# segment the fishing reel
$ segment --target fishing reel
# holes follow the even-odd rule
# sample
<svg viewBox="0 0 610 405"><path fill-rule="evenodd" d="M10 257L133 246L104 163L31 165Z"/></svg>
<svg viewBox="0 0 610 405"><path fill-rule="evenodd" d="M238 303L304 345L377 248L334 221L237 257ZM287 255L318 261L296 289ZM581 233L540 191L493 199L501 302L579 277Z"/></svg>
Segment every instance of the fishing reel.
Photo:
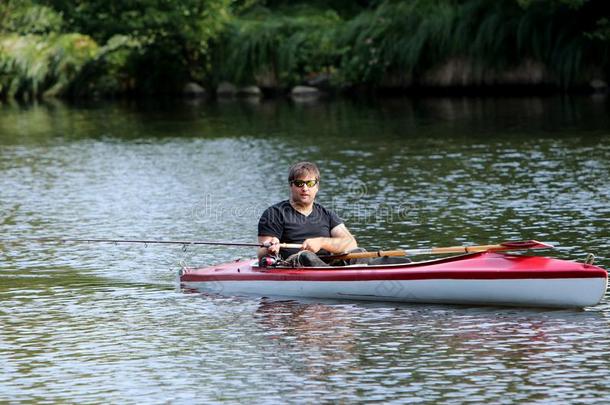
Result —
<svg viewBox="0 0 610 405"><path fill-rule="evenodd" d="M263 267L264 268L269 267L273 267L277 266L280 262L280 258L278 256L268 255L263 255L259 260L259 267Z"/></svg>

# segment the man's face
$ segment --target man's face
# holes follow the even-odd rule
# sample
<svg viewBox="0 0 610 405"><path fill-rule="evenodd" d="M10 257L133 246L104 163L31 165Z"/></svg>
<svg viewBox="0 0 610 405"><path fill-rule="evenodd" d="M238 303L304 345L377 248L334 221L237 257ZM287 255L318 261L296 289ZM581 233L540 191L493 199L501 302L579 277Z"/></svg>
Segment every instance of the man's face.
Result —
<svg viewBox="0 0 610 405"><path fill-rule="evenodd" d="M309 173L304 174L306 175L301 176L296 179L290 184L291 200L298 204L305 205L309 205L313 203L315 199L317 193L319 189L319 184L317 183L315 175ZM312 181L316 184L311 186L303 183L311 183Z"/></svg>

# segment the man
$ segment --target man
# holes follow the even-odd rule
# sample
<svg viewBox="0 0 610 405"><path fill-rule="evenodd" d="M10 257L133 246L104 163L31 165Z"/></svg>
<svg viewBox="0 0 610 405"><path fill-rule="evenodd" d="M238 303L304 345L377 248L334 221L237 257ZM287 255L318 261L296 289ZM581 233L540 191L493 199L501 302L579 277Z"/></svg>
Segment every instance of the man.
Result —
<svg viewBox="0 0 610 405"><path fill-rule="evenodd" d="M260 248L258 252L259 258L268 255L279 256L290 264L298 267L307 266L328 266L315 254L342 253L356 249L358 244L341 219L333 212L314 201L319 190L320 174L318 167L314 164L309 162L299 162L290 167L288 178L290 190L290 198L268 208L261 216L258 226L258 243L271 243L270 248ZM279 243L293 243L302 244L301 250L295 249L279 249Z"/></svg>

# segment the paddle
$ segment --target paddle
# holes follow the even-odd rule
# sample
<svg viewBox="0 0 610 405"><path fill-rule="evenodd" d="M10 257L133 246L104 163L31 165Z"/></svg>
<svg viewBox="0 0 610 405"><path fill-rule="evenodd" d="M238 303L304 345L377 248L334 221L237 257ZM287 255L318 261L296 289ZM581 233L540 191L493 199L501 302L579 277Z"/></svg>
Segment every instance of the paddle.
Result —
<svg viewBox="0 0 610 405"><path fill-rule="evenodd" d="M368 252L347 253L334 255L322 256L321 259L340 259L344 260L364 258L369 258L395 256L406 256L436 254L459 253L471 253L487 251L503 251L512 250L543 249L552 248L555 246L534 240L527 241L509 241L498 244L492 245L464 246L446 247L438 247L417 249L395 250Z"/></svg>

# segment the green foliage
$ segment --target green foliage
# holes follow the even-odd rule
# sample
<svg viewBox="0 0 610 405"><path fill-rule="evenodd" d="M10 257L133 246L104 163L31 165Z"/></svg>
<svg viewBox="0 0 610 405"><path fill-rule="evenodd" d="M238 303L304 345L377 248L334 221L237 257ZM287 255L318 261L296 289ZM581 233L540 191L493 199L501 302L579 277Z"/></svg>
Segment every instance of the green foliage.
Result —
<svg viewBox="0 0 610 405"><path fill-rule="evenodd" d="M43 94L52 95L60 95L65 93L70 84L84 65L96 55L99 46L89 36L75 33L60 33L64 23L61 14L49 7L25 0L19 1L8 1L0 5L0 20L2 28L0 35L0 97L11 97L18 96L26 98L38 97Z"/></svg>
<svg viewBox="0 0 610 405"><path fill-rule="evenodd" d="M262 7L256 7L240 18L232 21L219 44L217 61L223 70L217 72L218 78L234 80L242 83L251 82L259 75L271 75L277 82L285 84L293 84L299 81L305 76L329 69L335 63L338 52L334 40L337 29L344 23L336 13L328 9L324 12L306 7L293 7L278 13Z"/></svg>
<svg viewBox="0 0 610 405"><path fill-rule="evenodd" d="M569 86L579 81L587 71L586 66L593 64L608 67L609 32L604 3L599 0L496 0L415 0L409 1L386 0L369 2L352 18L341 18L342 13L326 8L320 2L306 2L317 6L288 5L286 1L247 1L241 6L248 12L234 20L226 34L221 55L216 64L222 68L222 78L240 81L250 81L263 73L272 74L284 86L304 81L309 74L322 71L334 72L334 81L344 85L364 83L375 86L393 76L416 82L422 75L454 58L470 61L475 72L506 71L526 61L542 62L555 76L558 85ZM273 5L274 9L264 8L261 4Z"/></svg>
<svg viewBox="0 0 610 405"><path fill-rule="evenodd" d="M585 33L585 37L592 40L610 41L610 19L607 17L602 17L596 22L596 26L594 30Z"/></svg>
<svg viewBox="0 0 610 405"><path fill-rule="evenodd" d="M524 9L516 9L506 0L496 4L502 4L502 8L492 13L488 12L485 18L490 18L490 14L496 14L503 17L504 26L495 31L498 40L497 51L506 51L505 65L510 62L517 63L525 59L540 61L554 74L559 85L566 87L574 85L588 73L588 66L595 66L608 69L610 42L592 41L587 34L603 12L605 6L602 2L589 0L551 0L532 2ZM488 58L493 54L482 49L477 49L476 58L483 61L488 65L493 66L493 61ZM474 20L470 23L474 25L482 23Z"/></svg>
<svg viewBox="0 0 610 405"><path fill-rule="evenodd" d="M137 91L136 76L138 72L134 63L142 51L142 44L132 37L121 35L116 35L108 40L106 44L99 49L95 56L88 61L74 78L66 89L67 93L74 97L87 97L105 95L113 95L133 93Z"/></svg>
<svg viewBox="0 0 610 405"><path fill-rule="evenodd" d="M29 34L25 35L18 35L12 34L0 38L0 95L7 97L20 95L26 98L35 97L43 93L51 95L63 94L67 87L79 72L80 68L97 53L98 46L90 37L80 34L54 34L46 36Z"/></svg>
<svg viewBox="0 0 610 405"><path fill-rule="evenodd" d="M343 59L342 70L349 81L378 82L390 72L395 71L414 77L454 57L465 57L482 71L507 69L528 59L543 62L556 73L560 83L567 85L575 82L583 70L584 52L593 47L582 34L584 27L574 23L574 2L568 7L559 2L543 1L532 3L525 9L512 0L500 0L492 2L484 0L473 0L461 2L420 0L411 2L385 1L375 10L363 13L348 24L342 44L352 44L352 52ZM587 19L583 14L580 21Z"/></svg>
<svg viewBox="0 0 610 405"><path fill-rule="evenodd" d="M442 61L450 51L452 32L456 11L448 2L415 0L411 2L386 1L374 10L364 12L348 23L339 38L339 46L351 49L342 58L341 69L347 82L356 82L375 83L381 81L388 72L396 71L409 75L416 75Z"/></svg>
<svg viewBox="0 0 610 405"><path fill-rule="evenodd" d="M117 35L130 38L139 43L138 52L131 54L130 63L137 90L143 92L163 91L168 92L176 91L188 80L203 81L210 69L209 45L222 31L230 16L229 6L232 0L119 0L91 1L48 0L44 1L64 14L69 29L87 34L103 44Z"/></svg>
<svg viewBox="0 0 610 405"><path fill-rule="evenodd" d="M257 82L279 87L292 86L321 74L330 74L336 86L360 85L383 86L395 77L402 83L417 83L429 73L453 60L464 61L472 68L469 74L479 74L480 83L488 72L505 72L526 62L537 62L546 67L557 86L570 87L594 73L610 81L610 3L605 0L335 0L328 1L248 0L0 0L0 96L55 94L83 95L100 94L176 92L188 81L213 84L223 79L245 84Z"/></svg>
<svg viewBox="0 0 610 405"><path fill-rule="evenodd" d="M36 4L28 0L6 0L0 4L0 32L23 34L46 34L60 31L63 25L63 19L61 14L49 7Z"/></svg>
<svg viewBox="0 0 610 405"><path fill-rule="evenodd" d="M580 8L591 0L550 0L543 2L550 3L554 3L567 5L572 8L576 9ZM526 8L532 5L532 4L541 3L541 0L516 0L520 5Z"/></svg>
<svg viewBox="0 0 610 405"><path fill-rule="evenodd" d="M0 4L1 39L5 45L0 52L0 81L3 95L36 94L63 94L82 95L97 94L169 92L178 92L186 81L193 80L203 82L208 76L210 69L210 44L223 29L230 16L230 0L182 0L178 2L167 0L9 0ZM77 34L89 41L96 50L84 55L70 42Z"/></svg>

